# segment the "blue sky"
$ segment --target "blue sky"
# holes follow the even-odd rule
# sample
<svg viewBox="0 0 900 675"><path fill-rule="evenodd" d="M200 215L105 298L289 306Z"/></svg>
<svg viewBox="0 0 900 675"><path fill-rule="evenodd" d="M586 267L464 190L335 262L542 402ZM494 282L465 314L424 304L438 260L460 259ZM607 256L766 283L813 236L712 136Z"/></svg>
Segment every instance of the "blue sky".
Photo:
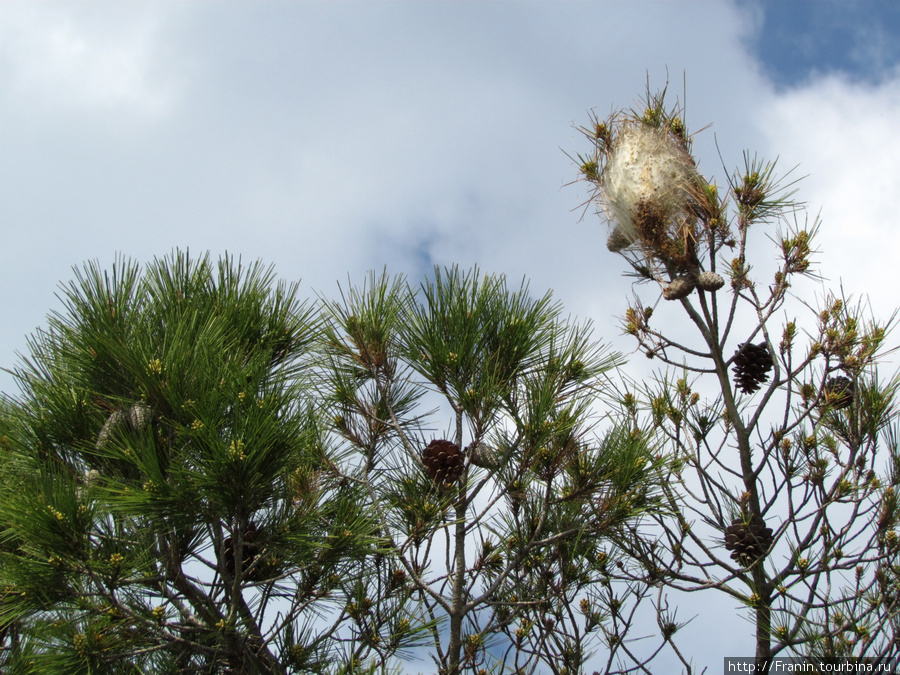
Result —
<svg viewBox="0 0 900 675"><path fill-rule="evenodd" d="M701 170L718 177L738 166L746 149L806 176L799 194L823 220L820 258L831 288L842 283L849 294L869 293L876 315L887 316L897 307L899 237L895 202L900 190L900 11L896 2L645 2L131 2L0 2L0 366L10 367L49 311L59 308L56 285L71 278L71 267L92 258L110 266L118 252L144 262L178 247L261 258L309 293L334 294L337 284L383 267L418 279L435 264L460 264L529 279L536 294L552 288L570 313L595 320L598 336L629 352L616 322L632 289L617 259L606 252L607 225L576 208L586 197L568 155L588 150L572 126L587 122L589 112L632 106L645 90L665 85L685 103L690 129L714 125L694 138ZM728 601L705 598L687 637L698 662L718 669L722 656L750 651L749 628ZM11 377L0 372L0 391L15 392Z"/></svg>
<svg viewBox="0 0 900 675"><path fill-rule="evenodd" d="M760 62L768 78L782 89L805 84L827 75L844 75L861 82L878 83L891 76L900 58L900 42L897 38L900 27L900 3L882 0L864 0L857 2L842 0L790 0L786 2L740 2L742 7L759 13L760 23L749 41L753 54Z"/></svg>

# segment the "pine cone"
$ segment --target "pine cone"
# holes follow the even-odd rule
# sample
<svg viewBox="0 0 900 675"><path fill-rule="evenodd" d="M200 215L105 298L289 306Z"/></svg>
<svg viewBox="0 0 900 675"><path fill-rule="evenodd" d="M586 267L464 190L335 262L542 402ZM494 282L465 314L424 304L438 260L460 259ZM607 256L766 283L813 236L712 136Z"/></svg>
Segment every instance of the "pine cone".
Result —
<svg viewBox="0 0 900 675"><path fill-rule="evenodd" d="M713 292L723 287L725 282L722 276L714 272L708 271L704 271L698 275L696 283L697 287L704 291Z"/></svg>
<svg viewBox="0 0 900 675"><path fill-rule="evenodd" d="M256 524L251 521L243 535L242 556L242 562L241 569L245 572L255 561L258 556L260 546L256 540L258 535ZM225 566L231 576L234 577L236 568L236 564L235 545L232 537L227 537L224 542L224 558ZM249 574L248 579L252 581L257 581L260 577L261 568L258 564Z"/></svg>
<svg viewBox="0 0 900 675"><path fill-rule="evenodd" d="M755 515L746 522L742 517L735 518L730 526L725 529L725 546L727 550L732 551L731 558L742 565L748 566L758 559L769 549L773 542L773 530L766 526L764 520L760 517Z"/></svg>
<svg viewBox="0 0 900 675"><path fill-rule="evenodd" d="M760 388L761 384L769 380L768 372L773 366L772 359L764 342L757 345L750 343L742 343L736 351L733 362L734 368L734 382L736 387L746 394L751 394Z"/></svg>
<svg viewBox="0 0 900 675"><path fill-rule="evenodd" d="M126 409L116 409L109 417L99 432L96 444L96 449L103 449L112 437L118 434L127 433L134 433L145 429L153 420L153 410L148 406L142 403L137 403Z"/></svg>
<svg viewBox="0 0 900 675"><path fill-rule="evenodd" d="M457 445L447 440L434 440L424 449L422 460L427 475L438 484L450 484L456 482L460 477L464 468L464 455Z"/></svg>
<svg viewBox="0 0 900 675"><path fill-rule="evenodd" d="M824 399L823 403L834 409L844 409L850 406L854 400L855 390L855 386L853 382L850 378L843 376L836 376L828 380L825 384L823 389Z"/></svg>
<svg viewBox="0 0 900 675"><path fill-rule="evenodd" d="M481 442L470 444L465 451L471 464L490 470L494 470L498 468L499 464L499 458L495 449L489 447Z"/></svg>
<svg viewBox="0 0 900 675"><path fill-rule="evenodd" d="M688 276L678 276L662 289L663 297L667 300L677 300L688 296L694 289L694 283Z"/></svg>

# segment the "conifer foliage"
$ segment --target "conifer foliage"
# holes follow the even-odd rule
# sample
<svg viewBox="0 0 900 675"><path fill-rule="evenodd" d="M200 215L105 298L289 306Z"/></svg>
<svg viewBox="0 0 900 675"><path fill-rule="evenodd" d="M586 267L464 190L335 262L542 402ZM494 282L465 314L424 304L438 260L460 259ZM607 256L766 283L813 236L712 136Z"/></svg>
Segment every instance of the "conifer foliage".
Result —
<svg viewBox="0 0 900 675"><path fill-rule="evenodd" d="M297 301L296 287L274 283L272 270L226 258L218 263L178 253L141 269L134 263L120 259L109 273L89 263L62 292L64 307L30 340L30 355L15 372L23 394L17 401L4 400L0 551L3 594L0 615L5 632L3 672L99 673L284 672L306 654L297 647L299 639L316 640L310 620L344 577L355 574L376 545L375 522L359 508L360 488L334 480L328 473L327 435L308 395L316 322L311 305Z"/></svg>
<svg viewBox="0 0 900 675"><path fill-rule="evenodd" d="M821 280L812 261L819 221L808 221L803 206L792 200L792 183L777 176L775 165L745 156L743 165L720 185L700 172L681 110L651 92L637 109L617 112L582 129L591 144L590 152L578 158L581 174L611 227L607 248L622 257L635 281L635 294L624 312L623 328L662 369L653 382L626 381L619 399L623 416L671 460L664 470L663 490L674 514L658 519L654 544L633 537L631 551L670 588L685 590L718 589L744 605L752 618L754 651L760 660L779 655L886 658L900 654L900 596L896 593L900 556L896 492L900 478L900 428L896 422L898 377L884 377L882 364L894 318L876 320L862 303L822 289L818 306L795 301L794 288L810 299L810 285Z"/></svg>
<svg viewBox="0 0 900 675"><path fill-rule="evenodd" d="M14 371L22 393L2 398L0 429L0 668L9 673L388 673L413 654L428 660L422 670L452 675L518 668L578 674L595 646L611 665L619 661L631 619L628 614L649 592L640 583L611 590L609 569L621 555L621 534L660 506L654 481L659 462L642 439L592 416L598 387L618 358L592 340L589 327L565 320L549 295L534 299L524 286L511 291L501 277L441 269L417 290L402 279L374 275L336 300L299 301L297 284L276 283L272 268L178 252L145 266L119 259L109 272L88 263L62 291L63 306L30 341L28 354Z"/></svg>
<svg viewBox="0 0 900 675"><path fill-rule="evenodd" d="M327 302L326 346L330 394L337 428L356 459L345 477L363 486L390 554L377 569L381 587L396 589L386 597L368 590L368 614L355 616L357 638L380 653L397 633L392 612L401 597L404 626L427 628L432 671L450 675L510 671L567 674L583 673L587 660L601 647L607 672L619 672L621 662L634 664L625 640L637 606L651 593L646 583L612 586L610 571L621 558L620 538L651 512L658 510L658 461L642 438L607 422L599 435L593 431L597 393L618 358L591 339L590 326L561 319L559 305L548 295L532 299L525 286L510 290L504 278L453 268L438 271L415 292L403 279L372 275L362 287L349 287L340 300Z"/></svg>

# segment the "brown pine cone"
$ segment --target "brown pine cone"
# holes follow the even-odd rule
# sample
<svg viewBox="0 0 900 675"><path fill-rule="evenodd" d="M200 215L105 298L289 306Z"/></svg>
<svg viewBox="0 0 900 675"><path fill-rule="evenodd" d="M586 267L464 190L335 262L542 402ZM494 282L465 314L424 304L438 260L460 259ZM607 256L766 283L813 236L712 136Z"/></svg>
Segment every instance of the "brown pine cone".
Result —
<svg viewBox="0 0 900 675"><path fill-rule="evenodd" d="M765 343L757 345L750 343L742 343L736 351L733 362L735 386L746 394L751 394L759 389L761 385L769 379L768 372L774 365Z"/></svg>
<svg viewBox="0 0 900 675"><path fill-rule="evenodd" d="M735 518L730 526L725 529L725 546L727 550L732 551L731 558L743 566L749 566L766 552L773 543L773 530L766 526L764 520L758 516L753 516L748 521L741 517Z"/></svg>
<svg viewBox="0 0 900 675"><path fill-rule="evenodd" d="M422 460L427 475L438 484L450 484L458 481L462 474L464 467L464 455L457 445L447 440L433 440L423 451Z"/></svg>

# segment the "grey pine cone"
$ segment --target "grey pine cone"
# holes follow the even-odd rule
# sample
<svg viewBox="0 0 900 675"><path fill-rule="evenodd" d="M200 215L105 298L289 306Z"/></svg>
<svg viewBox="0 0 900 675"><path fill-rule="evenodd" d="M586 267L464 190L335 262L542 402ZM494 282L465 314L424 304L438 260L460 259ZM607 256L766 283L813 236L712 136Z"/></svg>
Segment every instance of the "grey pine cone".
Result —
<svg viewBox="0 0 900 675"><path fill-rule="evenodd" d="M471 464L490 470L494 470L498 468L499 464L499 459L496 450L481 442L469 444L466 450L466 454Z"/></svg>
<svg viewBox="0 0 900 675"><path fill-rule="evenodd" d="M119 409L114 411L104 424L99 433L96 444L96 449L102 449L109 442L110 438L118 434L139 431L144 429L150 425L153 419L153 411L148 405L137 403L126 409Z"/></svg>
<svg viewBox="0 0 900 675"><path fill-rule="evenodd" d="M708 271L704 271L698 275L696 283L697 287L704 291L713 292L723 287L725 282L722 276L714 272Z"/></svg>
<svg viewBox="0 0 900 675"><path fill-rule="evenodd" d="M663 297L667 300L677 300L688 296L693 291L695 286L693 281L688 276L678 276L662 289Z"/></svg>

